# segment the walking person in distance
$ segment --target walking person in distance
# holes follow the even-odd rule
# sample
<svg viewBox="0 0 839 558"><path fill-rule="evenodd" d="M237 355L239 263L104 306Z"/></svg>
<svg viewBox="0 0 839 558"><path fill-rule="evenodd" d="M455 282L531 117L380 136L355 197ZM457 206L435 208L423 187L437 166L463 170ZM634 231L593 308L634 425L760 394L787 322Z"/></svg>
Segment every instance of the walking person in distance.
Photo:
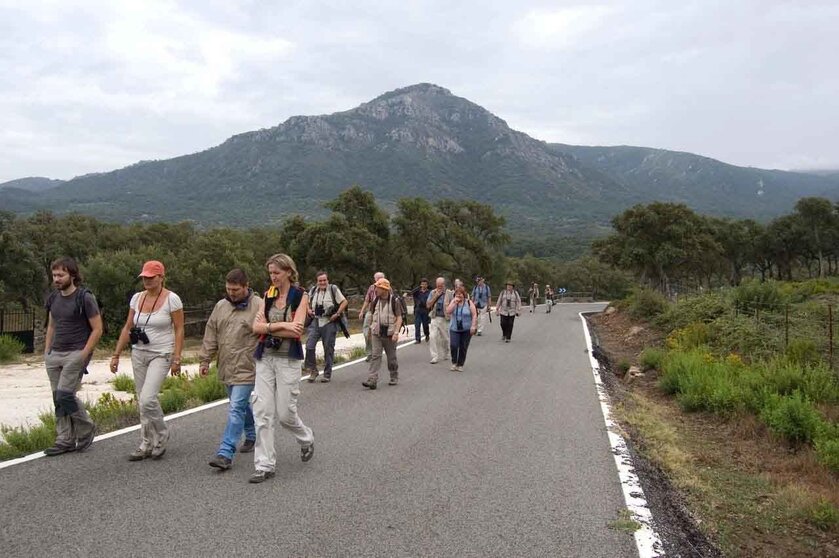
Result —
<svg viewBox="0 0 839 558"><path fill-rule="evenodd" d="M81 276L76 261L69 257L63 257L51 262L51 273L55 289L46 301L47 319L44 362L54 401L56 429L56 438L52 446L43 451L48 456L55 456L74 451L84 451L92 444L95 434L95 426L82 403L76 395L81 386L82 377L103 331L101 315L94 294L81 286Z"/></svg>
<svg viewBox="0 0 839 558"><path fill-rule="evenodd" d="M429 312L427 306L428 299L430 292L428 279L422 278L420 282L420 286L413 290L411 293L413 300L413 308L415 319L415 340L417 344L421 343L421 334L424 333L427 344L430 336L429 328L430 324Z"/></svg>
<svg viewBox="0 0 839 558"><path fill-rule="evenodd" d="M465 288L461 286L455 289L453 298L449 304L446 311L450 318L450 344L452 362L451 371L462 371L471 338L477 332L478 313L474 302L468 298Z"/></svg>
<svg viewBox="0 0 839 558"><path fill-rule="evenodd" d="M429 295L427 305L429 310L430 324L430 338L429 347L431 358L430 363L434 364L438 362L440 358L444 358L450 348L449 337L449 325L446 310L452 298L452 292L446 289L445 277L438 277L435 284L435 288Z"/></svg>
<svg viewBox="0 0 839 558"><path fill-rule="evenodd" d="M496 302L496 313L500 318L500 323L502 331L502 340L509 343L511 339L515 318L520 315L522 302L513 282L507 281L505 288L500 294Z"/></svg>
<svg viewBox="0 0 839 558"><path fill-rule="evenodd" d="M257 312L252 327L253 332L261 337L255 353L256 363L256 380L252 401L256 430L255 471L249 479L250 483L260 483L275 476L276 457L275 446L275 426L277 422L294 436L301 449L301 460L307 463L314 455L314 438L312 430L303 423L297 413L297 401L300 390L300 362L304 357L302 344L300 338L303 333L309 302L308 294L298 285L298 272L294 262L287 254L274 254L266 263L271 285L265 294L262 312Z"/></svg>
<svg viewBox="0 0 839 558"><path fill-rule="evenodd" d="M387 357L387 365L390 375L389 385L396 385L398 381L398 365L396 348L403 321L402 302L397 294L393 292L390 283L387 279L382 278L375 283L376 295L372 305L373 311L371 324L372 344L372 358L370 363L368 379L362 385L371 390L377 389L378 376L381 365L383 351Z"/></svg>
<svg viewBox="0 0 839 558"><path fill-rule="evenodd" d="M321 381L326 384L331 378L334 356L335 344L341 318L348 305L348 301L337 286L329 283L327 273L319 270L316 275L317 285L309 291L310 306L308 313L311 322L308 331L304 369L309 371L308 382L314 382L318 376L316 357L317 342L321 340L324 351L324 369Z"/></svg>
<svg viewBox="0 0 839 558"><path fill-rule="evenodd" d="M359 313L359 319L363 320L362 325L362 334L365 341L366 358L364 359L368 362L372 359L372 341L370 327L373 311L371 306L376 294L375 283L380 279L386 278L383 272L376 272L373 277L375 281L369 286L365 295L362 307Z"/></svg>
<svg viewBox="0 0 839 558"><path fill-rule="evenodd" d="M159 400L159 393L167 374L180 375L181 357L184 341L184 317L182 301L177 294L165 288L165 268L162 262L152 260L145 263L139 276L142 280L144 290L134 294L130 301L128 315L119 337L109 367L114 374L118 371L119 359L122 350L130 343L132 347L131 359L141 421L141 439L138 448L128 456L130 461L140 461L147 458L160 459L166 451L169 432Z"/></svg>
<svg viewBox="0 0 839 558"><path fill-rule="evenodd" d="M491 291L490 287L486 284L485 279L480 275L476 277L477 284L472 289L471 298L478 312L478 321L476 335L481 336L486 324L490 319Z"/></svg>

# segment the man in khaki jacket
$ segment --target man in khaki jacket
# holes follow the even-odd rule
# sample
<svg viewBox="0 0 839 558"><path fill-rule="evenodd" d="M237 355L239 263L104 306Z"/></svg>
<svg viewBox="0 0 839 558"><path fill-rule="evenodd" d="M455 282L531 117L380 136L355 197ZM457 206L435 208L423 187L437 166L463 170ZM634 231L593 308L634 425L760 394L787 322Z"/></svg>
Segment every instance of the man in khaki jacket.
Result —
<svg viewBox="0 0 839 558"><path fill-rule="evenodd" d="M256 434L250 398L255 382L255 366L254 353L259 339L252 331L252 324L256 316L263 308L263 300L250 289L247 275L241 269L233 269L226 277L226 288L227 296L216 304L210 316L205 330L202 347L199 354L201 376L207 375L212 358L218 354L218 377L226 386L230 402L227 421L222 440L216 456L208 463L212 467L227 471L231 466L237 445L244 432L245 440L239 449L242 454L254 451Z"/></svg>

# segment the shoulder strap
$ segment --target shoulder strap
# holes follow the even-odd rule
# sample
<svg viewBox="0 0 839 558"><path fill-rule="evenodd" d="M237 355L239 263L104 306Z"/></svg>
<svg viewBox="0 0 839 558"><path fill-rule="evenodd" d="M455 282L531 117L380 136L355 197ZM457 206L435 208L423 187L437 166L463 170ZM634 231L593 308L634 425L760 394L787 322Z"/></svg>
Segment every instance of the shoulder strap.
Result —
<svg viewBox="0 0 839 558"><path fill-rule="evenodd" d="M337 288L335 284L330 284L330 291L332 299L333 304L337 306L340 304L337 301Z"/></svg>

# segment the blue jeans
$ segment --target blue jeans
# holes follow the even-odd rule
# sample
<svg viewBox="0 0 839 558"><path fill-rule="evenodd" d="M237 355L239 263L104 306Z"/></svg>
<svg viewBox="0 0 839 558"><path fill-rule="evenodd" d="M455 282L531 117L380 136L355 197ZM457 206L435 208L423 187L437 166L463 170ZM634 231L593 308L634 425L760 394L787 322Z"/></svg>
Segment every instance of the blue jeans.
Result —
<svg viewBox="0 0 839 558"><path fill-rule="evenodd" d="M430 318L428 313L415 313L415 340L419 343L421 340L421 333L424 332L425 337L428 338L429 336L429 330Z"/></svg>
<svg viewBox="0 0 839 558"><path fill-rule="evenodd" d="M227 390L230 401L227 421L221 444L217 454L232 460L238 445L244 431L246 440L256 440L256 433L250 399L254 387L253 383L244 385L228 385Z"/></svg>

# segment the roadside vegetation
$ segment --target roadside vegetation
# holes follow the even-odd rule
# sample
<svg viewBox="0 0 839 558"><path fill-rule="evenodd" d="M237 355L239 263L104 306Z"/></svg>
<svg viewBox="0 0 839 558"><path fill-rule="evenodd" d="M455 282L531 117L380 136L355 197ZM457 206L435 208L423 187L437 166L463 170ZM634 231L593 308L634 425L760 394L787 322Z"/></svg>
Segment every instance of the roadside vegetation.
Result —
<svg viewBox="0 0 839 558"><path fill-rule="evenodd" d="M165 414L171 414L228 397L225 386L219 380L214 365L207 376L190 376L183 374L178 377L168 376L164 382L160 395L160 403ZM126 375L117 375L112 382L115 390L134 395L131 399L125 400L110 393L103 393L96 403L85 405L96 425L99 435L139 423L139 416L133 379ZM41 451L53 444L55 437L55 416L51 413L42 413L39 417L39 422L36 426L15 428L0 425L0 430L3 440L0 444L0 461L21 457L31 453Z"/></svg>

